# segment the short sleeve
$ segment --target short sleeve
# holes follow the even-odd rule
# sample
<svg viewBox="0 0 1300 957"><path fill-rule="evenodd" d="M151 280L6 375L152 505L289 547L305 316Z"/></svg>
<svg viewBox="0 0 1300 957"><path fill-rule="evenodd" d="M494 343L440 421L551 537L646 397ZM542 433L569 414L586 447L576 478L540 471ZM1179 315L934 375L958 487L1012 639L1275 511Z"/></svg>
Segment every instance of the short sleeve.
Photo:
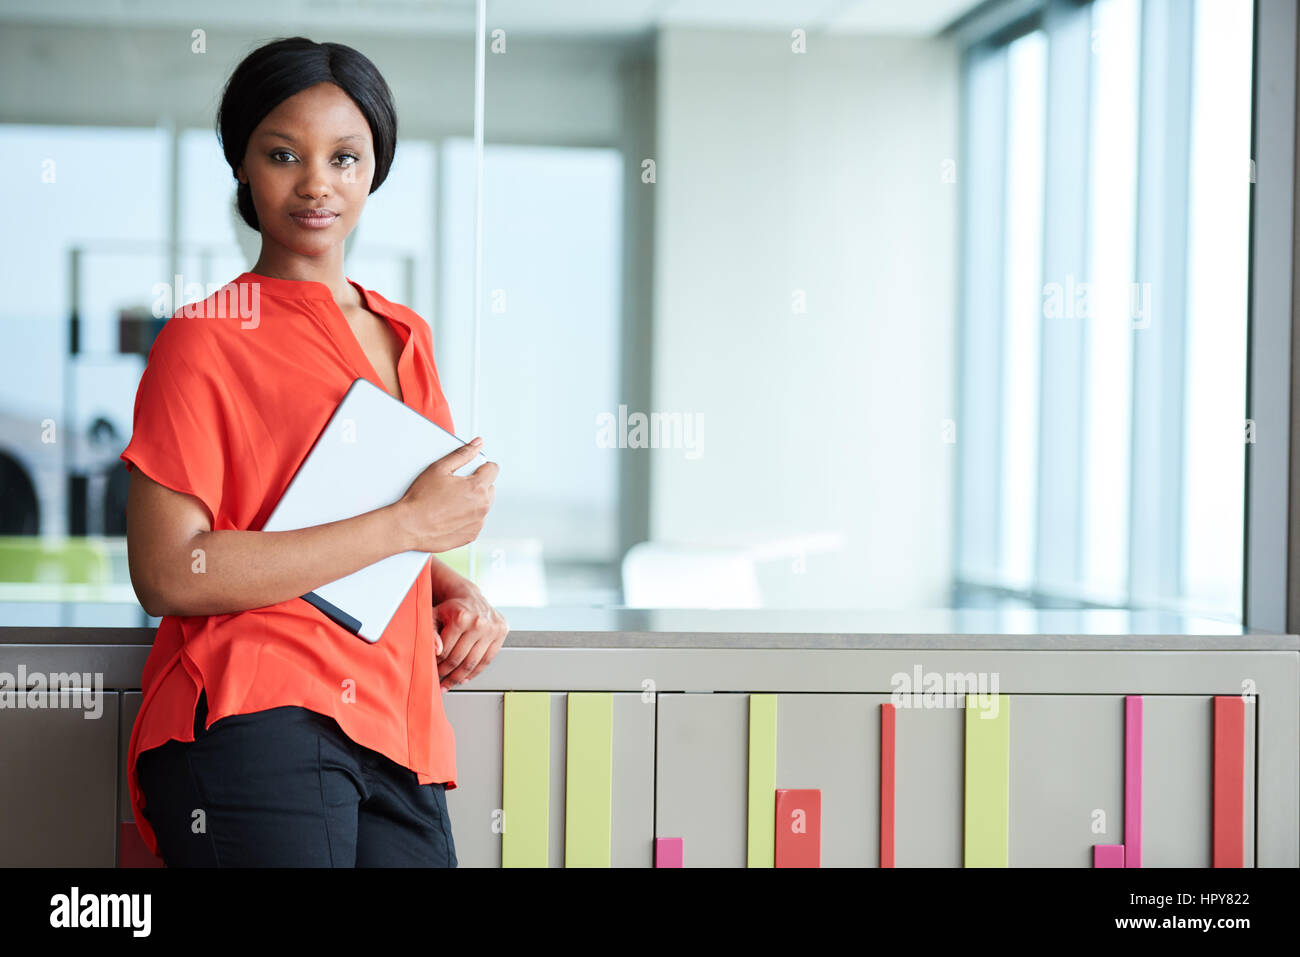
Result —
<svg viewBox="0 0 1300 957"><path fill-rule="evenodd" d="M206 508L214 529L221 509L225 480L223 393L208 370L216 368L210 339L193 323L182 317L174 317L166 322L151 347L135 398L131 439L119 458L162 485L197 498Z"/></svg>

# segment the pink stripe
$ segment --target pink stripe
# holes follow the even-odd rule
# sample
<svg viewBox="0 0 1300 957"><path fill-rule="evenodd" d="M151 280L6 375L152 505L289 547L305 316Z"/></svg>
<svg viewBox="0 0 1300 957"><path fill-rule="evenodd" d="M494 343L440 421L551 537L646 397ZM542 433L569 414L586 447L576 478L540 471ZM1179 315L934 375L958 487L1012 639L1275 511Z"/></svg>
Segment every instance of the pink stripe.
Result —
<svg viewBox="0 0 1300 957"><path fill-rule="evenodd" d="M682 868L684 855L684 838L656 838L655 853L655 868Z"/></svg>
<svg viewBox="0 0 1300 957"><path fill-rule="evenodd" d="M1123 867L1141 867L1142 801L1143 696L1126 696L1125 747L1124 844Z"/></svg>
<svg viewBox="0 0 1300 957"><path fill-rule="evenodd" d="M1125 864L1125 845L1093 845L1094 859L1093 868L1123 868Z"/></svg>

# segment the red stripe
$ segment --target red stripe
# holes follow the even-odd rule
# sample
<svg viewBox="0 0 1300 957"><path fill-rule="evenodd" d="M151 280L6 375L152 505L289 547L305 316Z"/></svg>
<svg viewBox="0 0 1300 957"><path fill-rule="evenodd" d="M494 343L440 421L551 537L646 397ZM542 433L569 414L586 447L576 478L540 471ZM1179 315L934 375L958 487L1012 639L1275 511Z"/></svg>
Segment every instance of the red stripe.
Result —
<svg viewBox="0 0 1300 957"><path fill-rule="evenodd" d="M885 868L895 868L895 746L896 706L891 703L883 703L881 717L881 781L880 804L881 809L880 828L880 867Z"/></svg>
<svg viewBox="0 0 1300 957"><path fill-rule="evenodd" d="M1213 867L1244 867L1244 750L1245 728L1244 700L1239 696L1215 696L1214 704L1213 863Z"/></svg>
<svg viewBox="0 0 1300 957"><path fill-rule="evenodd" d="M774 864L775 868L820 867L821 829L820 823L821 793L819 789L776 789L776 819Z"/></svg>

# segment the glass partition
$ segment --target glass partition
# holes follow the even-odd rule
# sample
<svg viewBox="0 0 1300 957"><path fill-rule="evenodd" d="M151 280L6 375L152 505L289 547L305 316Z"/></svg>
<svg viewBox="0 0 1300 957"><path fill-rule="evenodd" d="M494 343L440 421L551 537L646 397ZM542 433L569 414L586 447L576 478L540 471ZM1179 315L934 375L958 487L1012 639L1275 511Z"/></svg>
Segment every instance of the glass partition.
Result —
<svg viewBox="0 0 1300 957"><path fill-rule="evenodd" d="M188 300L250 268L259 240L232 211L233 185L212 128L222 83L238 60L261 41L297 33L352 44L372 58L394 88L400 124L395 165L348 242L347 274L425 317L458 435L479 435L501 468L495 504L476 547L445 555L502 606L641 608L1115 610L1241 620L1246 346L1253 3L1230 0L1049 0L1005 5L954 0L931 4L868 4L811 20L765 5L650 8L610 2L568 17L562 8L486 4L486 40L476 52L476 7L331 7L255 22L246 11L218 13L201 42L188 23L90 4L76 23L44 22L33 12L4 26L11 46L79 51L79 72L55 71L56 56L24 63L30 83L0 92L0 142L11 156L13 228L0 241L16 282L0 310L0 619L7 624L144 625L125 563L125 473L117 457L129 438L134 389L161 321L155 309L160 284ZM481 165L475 142L475 55L485 70ZM105 28L131 43L93 42Z"/></svg>
<svg viewBox="0 0 1300 957"><path fill-rule="evenodd" d="M489 20L487 127L478 430L501 462L500 496L482 540L488 577L540 566L546 603L643 607L1149 609L1241 622L1246 338L1252 3L1100 0L1006 5L1016 16L997 21L995 4L948 4L939 20L877 9L811 23L753 6L619 22L613 11L573 24L511 9ZM454 376L474 367L467 338L446 341Z"/></svg>
<svg viewBox="0 0 1300 957"><path fill-rule="evenodd" d="M11 226L0 240L10 287L0 312L0 581L0 625L128 626L150 624L131 587L126 557L125 510L128 475L119 457L131 435L135 391L154 337L175 308L203 297L254 265L261 241L234 210L234 182L215 133L216 112L226 78L246 53L274 38L298 35L347 43L371 57L394 91L400 140L388 179L368 200L359 225L347 240L346 273L361 284L412 308L437 327L447 278L439 245L473 236L474 222L446 213L441 161L448 146L474 136L474 10L464 6L406 10L399 19L378 17L362 4L296 11L208 6L196 30L190 12L82 3L74 19L16 5L3 12L6 49L35 51L12 67L23 71L24 84L7 84L0 96L0 143L10 160L7 195Z"/></svg>

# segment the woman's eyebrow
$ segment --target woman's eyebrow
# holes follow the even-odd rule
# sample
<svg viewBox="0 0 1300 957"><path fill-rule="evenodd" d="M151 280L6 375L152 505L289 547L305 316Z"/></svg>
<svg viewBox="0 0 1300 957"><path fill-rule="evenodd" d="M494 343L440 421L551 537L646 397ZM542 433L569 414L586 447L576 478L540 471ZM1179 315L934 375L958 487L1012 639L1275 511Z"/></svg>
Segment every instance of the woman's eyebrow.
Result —
<svg viewBox="0 0 1300 957"><path fill-rule="evenodd" d="M297 142L294 137L284 132L271 130L267 130L262 133L263 136L273 136L285 139L291 142ZM335 141L336 143L355 140L360 142L364 138L358 134L349 134L340 137Z"/></svg>

